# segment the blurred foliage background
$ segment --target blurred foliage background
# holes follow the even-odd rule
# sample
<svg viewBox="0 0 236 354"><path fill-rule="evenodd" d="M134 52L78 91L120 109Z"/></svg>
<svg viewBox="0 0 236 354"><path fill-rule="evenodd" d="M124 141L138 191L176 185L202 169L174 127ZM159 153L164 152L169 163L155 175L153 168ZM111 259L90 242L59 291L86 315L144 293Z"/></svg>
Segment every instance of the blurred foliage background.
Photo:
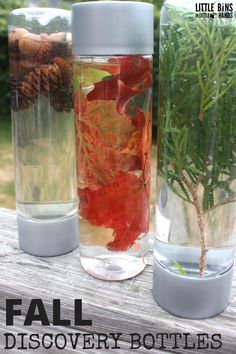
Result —
<svg viewBox="0 0 236 354"><path fill-rule="evenodd" d="M70 9L73 2L84 2L83 0L79 1L74 0L0 0L0 207L15 207L15 202L14 179L12 158L11 135L10 99L9 94L9 80L8 57L8 37L7 39L8 16L9 12L17 8L22 7L35 6L52 7ZM153 116L153 141L156 142L157 120L157 108L158 102L157 98L158 84L158 61L159 39L159 24L160 10L164 0L143 0L144 2L153 3L155 6L155 43L154 66L154 85Z"/></svg>

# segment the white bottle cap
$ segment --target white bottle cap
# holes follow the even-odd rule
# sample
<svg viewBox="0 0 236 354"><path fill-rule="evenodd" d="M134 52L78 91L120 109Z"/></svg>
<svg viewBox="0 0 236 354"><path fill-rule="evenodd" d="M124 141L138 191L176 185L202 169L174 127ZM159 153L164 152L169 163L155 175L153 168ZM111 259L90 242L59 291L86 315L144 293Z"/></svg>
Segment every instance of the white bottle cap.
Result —
<svg viewBox="0 0 236 354"><path fill-rule="evenodd" d="M73 55L133 55L137 54L144 55L149 55L153 54L154 18L154 8L152 4L140 2L126 1L93 1L91 2L73 4L72 9L72 49Z"/></svg>

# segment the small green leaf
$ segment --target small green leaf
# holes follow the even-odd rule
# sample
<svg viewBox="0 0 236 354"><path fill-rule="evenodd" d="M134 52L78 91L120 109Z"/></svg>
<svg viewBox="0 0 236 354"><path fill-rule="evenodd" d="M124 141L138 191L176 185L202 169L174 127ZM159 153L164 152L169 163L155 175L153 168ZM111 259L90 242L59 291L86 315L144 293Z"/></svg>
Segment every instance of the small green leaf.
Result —
<svg viewBox="0 0 236 354"><path fill-rule="evenodd" d="M173 266L178 270L180 275L185 276L186 275L186 271L185 270L177 261L173 261Z"/></svg>
<svg viewBox="0 0 236 354"><path fill-rule="evenodd" d="M109 78L111 75L107 71L89 67L77 64L74 64L73 69L74 76L73 82L74 90L75 90L79 89L80 85L87 87L91 86L95 83L100 81L105 78Z"/></svg>

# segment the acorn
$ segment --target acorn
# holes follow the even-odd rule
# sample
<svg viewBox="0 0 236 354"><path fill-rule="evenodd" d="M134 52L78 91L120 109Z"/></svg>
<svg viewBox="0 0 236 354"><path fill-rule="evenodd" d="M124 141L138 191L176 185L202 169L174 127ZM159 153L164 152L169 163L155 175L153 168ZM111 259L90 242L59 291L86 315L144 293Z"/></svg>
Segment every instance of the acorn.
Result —
<svg viewBox="0 0 236 354"><path fill-rule="evenodd" d="M72 35L69 31L66 35L66 41L68 44L68 56L71 56L72 54Z"/></svg>
<svg viewBox="0 0 236 354"><path fill-rule="evenodd" d="M53 42L62 42L66 40L66 33L62 32L56 32L58 33L53 33L49 35L49 39Z"/></svg>
<svg viewBox="0 0 236 354"><path fill-rule="evenodd" d="M9 41L14 41L18 40L24 36L29 34L29 31L25 29L21 28L16 28L16 29L10 32L9 33Z"/></svg>
<svg viewBox="0 0 236 354"><path fill-rule="evenodd" d="M72 42L72 36L71 32L67 32L66 35L66 41L68 42Z"/></svg>
<svg viewBox="0 0 236 354"><path fill-rule="evenodd" d="M17 52L18 50L18 40L25 35L29 33L28 31L22 28L16 28L16 29L10 32L9 31L8 40L10 52L11 51Z"/></svg>
<svg viewBox="0 0 236 354"><path fill-rule="evenodd" d="M41 33L40 35L40 39L43 41L50 41L49 35L45 33Z"/></svg>
<svg viewBox="0 0 236 354"><path fill-rule="evenodd" d="M41 44L40 40L40 36L35 34L28 34L27 36L23 36L25 37L19 39L19 47L20 51L24 54L32 57L35 56L39 49Z"/></svg>

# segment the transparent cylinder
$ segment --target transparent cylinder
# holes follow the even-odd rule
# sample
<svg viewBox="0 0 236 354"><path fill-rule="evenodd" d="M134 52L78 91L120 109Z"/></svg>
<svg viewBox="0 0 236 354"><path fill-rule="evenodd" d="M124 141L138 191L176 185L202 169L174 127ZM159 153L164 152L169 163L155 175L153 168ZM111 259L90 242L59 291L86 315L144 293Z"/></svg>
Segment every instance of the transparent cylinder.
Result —
<svg viewBox="0 0 236 354"><path fill-rule="evenodd" d="M70 26L70 12L65 10L45 8L25 8L12 11L9 18L9 47L12 119L15 165L17 211L20 216L26 219L39 221L54 220L75 215L77 211L75 155L75 136L72 95L71 39Z"/></svg>
<svg viewBox="0 0 236 354"><path fill-rule="evenodd" d="M152 56L131 55L127 56L75 56L74 67L75 109L77 133L77 181L79 201L80 227L80 253L82 266L87 272L96 277L108 280L119 280L131 277L142 271L146 265L145 255L148 249L149 206L150 188L151 140Z"/></svg>
<svg viewBox="0 0 236 354"><path fill-rule="evenodd" d="M164 268L175 274L197 278L213 278L223 274L232 267L234 260L234 249L236 234L236 125L235 115L236 111L236 72L235 68L236 38L236 21L230 7L212 15L210 5L204 9L196 7L196 1L166 1L161 11L160 49L158 153L158 167L156 221L157 237L155 247L155 258Z"/></svg>

